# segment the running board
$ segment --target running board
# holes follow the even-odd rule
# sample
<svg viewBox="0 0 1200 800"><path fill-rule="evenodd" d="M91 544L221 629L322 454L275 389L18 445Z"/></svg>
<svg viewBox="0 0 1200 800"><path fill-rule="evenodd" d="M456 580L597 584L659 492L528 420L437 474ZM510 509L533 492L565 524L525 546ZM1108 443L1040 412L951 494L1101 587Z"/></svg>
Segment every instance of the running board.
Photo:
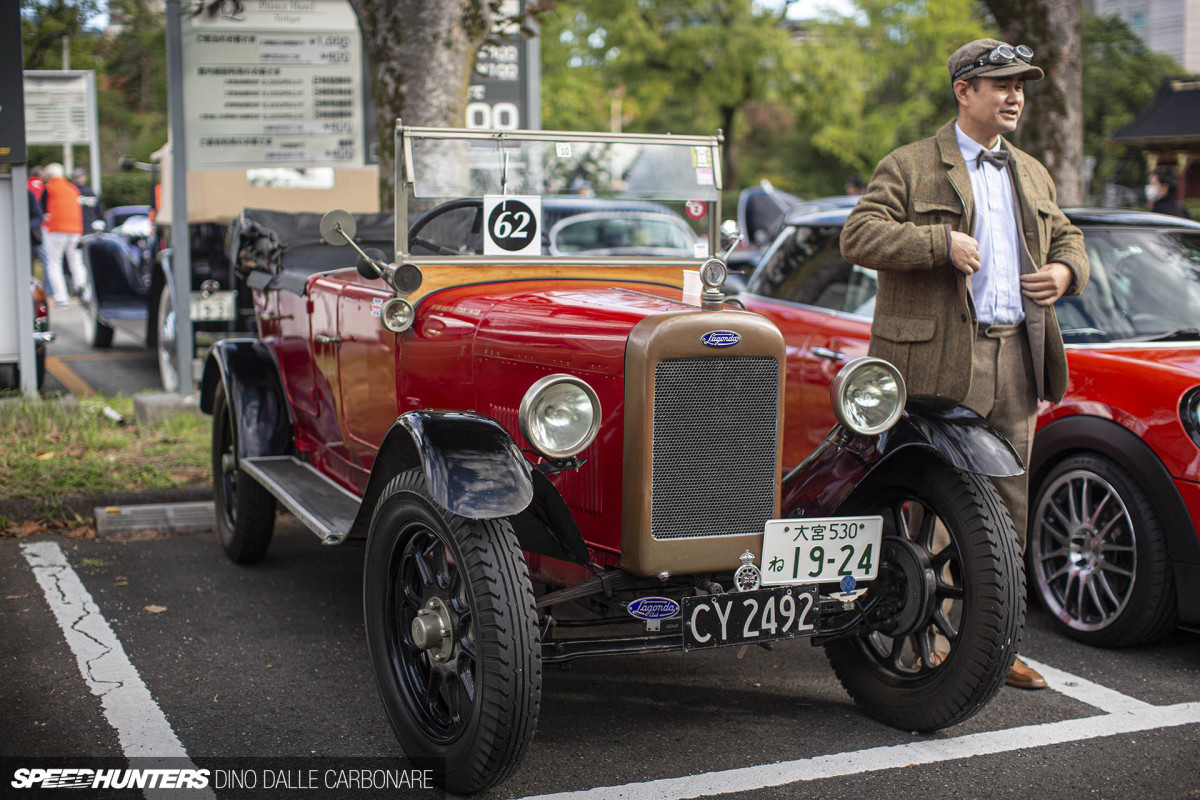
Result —
<svg viewBox="0 0 1200 800"><path fill-rule="evenodd" d="M239 459L239 467L276 497L282 505L322 539L323 544L340 544L348 536L361 504L360 498L343 488L311 466L292 456L270 456Z"/></svg>

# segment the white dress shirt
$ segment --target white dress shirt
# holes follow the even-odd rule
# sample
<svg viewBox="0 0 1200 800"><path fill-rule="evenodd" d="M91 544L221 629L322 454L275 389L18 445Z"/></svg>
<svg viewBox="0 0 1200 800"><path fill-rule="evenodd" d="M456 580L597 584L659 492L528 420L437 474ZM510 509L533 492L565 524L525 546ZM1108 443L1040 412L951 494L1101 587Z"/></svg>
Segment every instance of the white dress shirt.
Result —
<svg viewBox="0 0 1200 800"><path fill-rule="evenodd" d="M964 133L955 122L955 132L960 150L966 162L974 198L975 218L972 234L978 242L982 268L971 276L973 295L979 324L1012 324L1024 319L1020 282L1019 234L1017 224L1013 185L1007 168L987 163L977 163L978 154L985 148ZM999 138L993 150L1000 151Z"/></svg>

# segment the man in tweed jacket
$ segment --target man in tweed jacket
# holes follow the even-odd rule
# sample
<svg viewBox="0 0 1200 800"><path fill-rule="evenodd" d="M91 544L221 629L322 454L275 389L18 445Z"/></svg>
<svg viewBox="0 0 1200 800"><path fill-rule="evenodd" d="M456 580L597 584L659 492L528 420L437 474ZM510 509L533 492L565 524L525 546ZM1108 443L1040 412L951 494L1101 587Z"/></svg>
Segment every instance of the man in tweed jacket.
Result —
<svg viewBox="0 0 1200 800"><path fill-rule="evenodd" d="M878 270L878 290L869 352L896 365L905 377L909 394L962 403L986 416L1029 463L1038 399L1061 400L1067 384L1067 363L1053 303L1063 294L1079 294L1087 280L1089 267L1082 234L1057 207L1054 183L1040 162L1001 138L1015 129L1024 106L1023 82L1044 77L1029 48L983 38L959 48L947 61L959 114L930 138L898 148L883 159L842 231L841 244L846 261ZM1026 533L1028 478L1024 475L994 481L1013 519L1022 552ZM1018 658L1008 683L1025 688L1042 688L1044 680Z"/></svg>

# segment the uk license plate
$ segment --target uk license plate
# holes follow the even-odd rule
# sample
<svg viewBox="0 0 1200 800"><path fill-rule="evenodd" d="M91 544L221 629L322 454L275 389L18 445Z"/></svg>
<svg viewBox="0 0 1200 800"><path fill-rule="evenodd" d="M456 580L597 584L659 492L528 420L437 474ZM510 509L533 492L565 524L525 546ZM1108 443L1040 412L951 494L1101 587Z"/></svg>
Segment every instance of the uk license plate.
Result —
<svg viewBox="0 0 1200 800"><path fill-rule="evenodd" d="M815 586L782 586L774 588L682 598L682 629L684 650L688 650L767 642L813 635L816 613L817 590Z"/></svg>
<svg viewBox="0 0 1200 800"><path fill-rule="evenodd" d="M877 516L770 520L765 524L761 565L762 585L806 583L839 583L848 576L854 578L855 582L872 580L877 577L882 533L882 516Z"/></svg>
<svg viewBox="0 0 1200 800"><path fill-rule="evenodd" d="M226 321L236 319L236 291L230 290L214 292L206 296L201 292L191 292L189 298L189 316L194 321Z"/></svg>

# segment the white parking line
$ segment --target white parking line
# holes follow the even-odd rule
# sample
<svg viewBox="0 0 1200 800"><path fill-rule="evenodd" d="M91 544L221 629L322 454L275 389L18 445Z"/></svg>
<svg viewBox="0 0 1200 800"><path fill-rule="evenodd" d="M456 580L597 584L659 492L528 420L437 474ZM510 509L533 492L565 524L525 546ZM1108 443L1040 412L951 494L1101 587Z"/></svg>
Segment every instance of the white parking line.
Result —
<svg viewBox="0 0 1200 800"><path fill-rule="evenodd" d="M82 676L93 694L100 697L105 717L115 730L125 757L171 759L172 768L195 769L182 745L104 617L57 544L53 542L22 543L21 549L76 659ZM184 792L189 797L215 797L211 791L191 790ZM165 796L178 797L179 791L158 790ZM156 791L147 789L144 794L152 797Z"/></svg>
<svg viewBox="0 0 1200 800"><path fill-rule="evenodd" d="M528 797L521 800L681 800L688 798L754 791L782 785L1001 753L1154 729L1200 724L1200 702L1158 707L1125 697L1132 707L1098 716L1061 721L968 735L951 739L938 739L675 778ZM1054 669L1057 678L1065 677L1102 691L1088 695L1106 703L1125 696ZM1035 666L1040 672L1044 665Z"/></svg>
<svg viewBox="0 0 1200 800"><path fill-rule="evenodd" d="M1138 710L1153 707L1146 703L1090 681L1070 674L1021 655L1023 660L1046 678L1048 687L1065 695L1109 713Z"/></svg>

